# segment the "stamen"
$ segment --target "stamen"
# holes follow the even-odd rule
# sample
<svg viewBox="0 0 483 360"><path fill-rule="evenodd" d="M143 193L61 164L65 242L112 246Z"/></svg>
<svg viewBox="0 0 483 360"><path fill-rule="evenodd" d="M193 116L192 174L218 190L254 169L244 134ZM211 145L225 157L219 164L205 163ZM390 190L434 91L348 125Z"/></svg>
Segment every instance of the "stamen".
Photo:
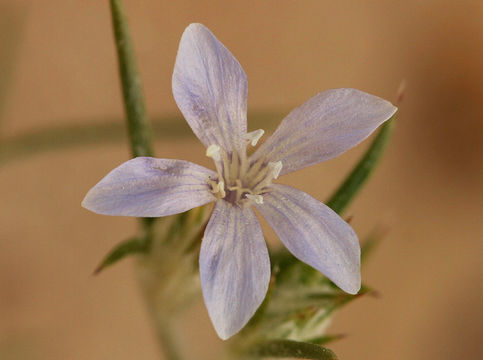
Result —
<svg viewBox="0 0 483 360"><path fill-rule="evenodd" d="M226 193L224 189L224 181L219 181L218 183L212 184L212 192L215 194L220 194L220 198L224 198L226 195Z"/></svg>
<svg viewBox="0 0 483 360"><path fill-rule="evenodd" d="M259 195L245 194L245 196L247 199L252 201L256 203L257 204L263 204L263 196L261 195Z"/></svg>
<svg viewBox="0 0 483 360"><path fill-rule="evenodd" d="M218 186L218 191L220 192L221 198L224 198L226 195L226 193L224 189L224 181L219 181Z"/></svg>
<svg viewBox="0 0 483 360"><path fill-rule="evenodd" d="M276 161L278 162L269 162L268 164L269 170L270 168L271 175L273 179L277 179L279 177L282 167L282 162L280 161Z"/></svg>
<svg viewBox="0 0 483 360"><path fill-rule="evenodd" d="M251 179L250 187L252 188L253 192L258 193L263 189L271 184L274 179L277 179L280 174L282 168L282 164L281 160L276 162L269 162L266 167L260 170L257 176Z"/></svg>
<svg viewBox="0 0 483 360"><path fill-rule="evenodd" d="M262 158L258 160L257 161L256 163L251 165L247 172L245 173L245 177L248 179L252 179L260 170L262 168L263 162L263 158Z"/></svg>
<svg viewBox="0 0 483 360"><path fill-rule="evenodd" d="M228 179L226 179L229 184L232 184L234 180L238 179L239 177L239 163L238 152L234 151L232 154L231 162L229 171L229 175L230 175Z"/></svg>
<svg viewBox="0 0 483 360"><path fill-rule="evenodd" d="M245 134L245 140L247 140L252 146L256 146L259 140L263 135L264 134L264 130L263 129L259 129Z"/></svg>
<svg viewBox="0 0 483 360"><path fill-rule="evenodd" d="M213 160L218 161L220 160L220 148L218 145L214 144L213 144L209 146L206 151L206 156L211 157Z"/></svg>
<svg viewBox="0 0 483 360"><path fill-rule="evenodd" d="M214 144L211 144L206 150L206 155L214 160L215 165L218 175L218 179L223 179L225 178L223 172L224 166L223 168L221 161L223 156L223 160L225 163L226 154L223 150L222 152L221 149L218 145Z"/></svg>
<svg viewBox="0 0 483 360"><path fill-rule="evenodd" d="M208 183L211 188L211 192L219 199L240 205L247 206L264 203L264 199L261 194L270 186L273 180L278 178L281 172L283 166L281 161L276 161L266 162L262 157L252 164L246 157L245 148L240 151L227 152L217 144L212 144L206 148L206 155L214 160L218 176L214 180L210 179ZM261 129L249 133L245 135L245 139L254 146L265 132Z"/></svg>

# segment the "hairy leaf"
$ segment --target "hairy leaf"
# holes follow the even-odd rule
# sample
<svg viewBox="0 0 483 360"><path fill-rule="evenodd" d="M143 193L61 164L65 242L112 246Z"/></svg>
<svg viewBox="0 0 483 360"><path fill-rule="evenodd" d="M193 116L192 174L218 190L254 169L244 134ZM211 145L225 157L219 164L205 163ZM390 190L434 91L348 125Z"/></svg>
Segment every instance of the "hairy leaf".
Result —
<svg viewBox="0 0 483 360"><path fill-rule="evenodd" d="M116 263L120 260L130 255L135 254L141 253L145 251L145 247L143 243L136 237L125 241L119 244L110 251L105 257L95 270L93 274L98 274L107 267L108 267Z"/></svg>
<svg viewBox="0 0 483 360"><path fill-rule="evenodd" d="M336 360L337 358L335 354L330 350L315 344L301 342L288 340L273 340L261 343L254 346L250 349L250 356L257 358L258 357L292 358L322 360Z"/></svg>

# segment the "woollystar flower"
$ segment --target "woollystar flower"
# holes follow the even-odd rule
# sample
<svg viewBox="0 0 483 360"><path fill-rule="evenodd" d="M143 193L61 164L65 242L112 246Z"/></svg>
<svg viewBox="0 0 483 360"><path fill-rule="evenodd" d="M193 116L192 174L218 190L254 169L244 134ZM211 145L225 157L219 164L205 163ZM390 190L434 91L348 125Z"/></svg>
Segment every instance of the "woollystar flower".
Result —
<svg viewBox="0 0 483 360"><path fill-rule="evenodd" d="M191 24L183 33L179 47L172 80L173 93L177 104L193 131L206 147L206 155L214 160L216 172L186 161L140 157L128 161L113 170L88 192L82 204L85 208L100 214L145 217L161 217L180 213L211 202L216 202L203 237L199 259L202 290L210 318L220 338L227 339L239 331L253 315L265 297L270 280L270 260L260 225L252 208L257 209L272 227L282 242L294 256L321 272L347 293L356 294L361 287L360 264L360 249L357 236L351 227L327 206L300 190L272 182L280 176L335 157L359 143L396 112L396 107L381 98L353 89L333 89L318 94L288 114L271 137L266 140L251 156L247 157L247 147L256 145L264 130L247 132L247 80L245 72L232 54L207 28L200 24Z"/></svg>

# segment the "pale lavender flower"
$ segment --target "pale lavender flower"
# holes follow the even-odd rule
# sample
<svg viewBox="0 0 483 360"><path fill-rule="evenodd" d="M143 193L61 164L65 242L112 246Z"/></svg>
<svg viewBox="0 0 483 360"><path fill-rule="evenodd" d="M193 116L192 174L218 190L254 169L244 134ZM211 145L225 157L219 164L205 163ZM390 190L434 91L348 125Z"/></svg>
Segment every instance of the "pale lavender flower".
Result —
<svg viewBox="0 0 483 360"><path fill-rule="evenodd" d="M353 89L333 89L318 94L290 113L282 122L273 135L254 152L252 156L247 157L247 146L255 146L264 130L247 132L246 110L247 106L247 79L244 71L233 55L202 24L192 24L185 30L180 43L172 81L174 99L194 132L206 147L206 155L214 160L216 172L186 161L141 157L129 160L112 171L88 192L82 204L85 208L100 214L145 217L158 217L176 214L212 202L216 202L202 241L199 261L203 296L212 322L220 338L227 339L239 331L250 319L265 297L270 280L270 261L261 228L252 206L258 210L273 228L288 250L299 259L323 273L344 291L354 295L360 288L360 249L357 237L352 228L331 209L307 194L289 186L273 183L279 176L335 157L359 143L396 112L396 107L381 98Z"/></svg>

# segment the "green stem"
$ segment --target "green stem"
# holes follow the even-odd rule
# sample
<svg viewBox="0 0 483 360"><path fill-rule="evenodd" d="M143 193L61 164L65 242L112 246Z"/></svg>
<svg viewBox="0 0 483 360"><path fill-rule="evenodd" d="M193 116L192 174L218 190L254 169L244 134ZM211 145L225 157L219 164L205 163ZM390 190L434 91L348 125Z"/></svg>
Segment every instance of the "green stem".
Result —
<svg viewBox="0 0 483 360"><path fill-rule="evenodd" d="M141 82L137 69L132 42L129 33L127 21L121 0L110 0L113 26L119 64L119 70L121 79L124 102L133 157L142 156L152 156L151 136L146 114Z"/></svg>
<svg viewBox="0 0 483 360"><path fill-rule="evenodd" d="M164 359L169 360L181 360L182 358L179 353L177 345L173 336L171 327L168 321L164 320L165 321L158 321L156 325L157 334L158 336L158 340L161 345L164 355Z"/></svg>
<svg viewBox="0 0 483 360"><path fill-rule="evenodd" d="M122 0L110 0L113 28L119 64L119 68L128 129L133 157L144 156L152 156L151 134L146 114L141 82L137 68L134 51L124 10ZM153 219L142 219L141 223L144 233L142 237L145 241L144 245L146 249L150 248Z"/></svg>
<svg viewBox="0 0 483 360"><path fill-rule="evenodd" d="M142 273L153 269L146 269L144 264L141 262L137 268L138 282L152 323L164 360L182 360L183 358L179 352L175 337L173 336L172 321L172 315L174 314L160 308L165 305L164 299L160 299L157 295L159 290L152 281L157 281L157 279L152 277L153 272L148 273L151 275L147 277Z"/></svg>
<svg viewBox="0 0 483 360"><path fill-rule="evenodd" d="M119 69L128 128L128 133L130 138L131 148L133 157L142 156L152 156L151 134L148 124L140 78L137 69L134 52L129 33L129 29L121 0L110 0L113 26L119 64ZM157 313L153 298L155 298L145 291L144 296L150 310L152 318L155 319L155 324L159 342L165 355L165 360L179 360L180 356L178 355L173 337L168 322L168 317ZM141 219L143 245L144 249L149 250L152 240L154 219L149 218Z"/></svg>

